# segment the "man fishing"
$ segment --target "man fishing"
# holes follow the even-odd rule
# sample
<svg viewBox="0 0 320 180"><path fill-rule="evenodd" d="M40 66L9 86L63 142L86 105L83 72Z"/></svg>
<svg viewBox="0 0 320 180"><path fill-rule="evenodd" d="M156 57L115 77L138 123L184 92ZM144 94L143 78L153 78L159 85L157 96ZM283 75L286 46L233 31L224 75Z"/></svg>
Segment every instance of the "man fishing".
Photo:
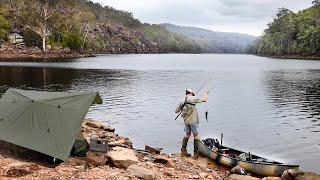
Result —
<svg viewBox="0 0 320 180"><path fill-rule="evenodd" d="M196 107L196 104L199 103L205 102L207 101L209 92L206 91L204 95L201 97L197 97L192 89L187 89L185 98L179 103L175 111L177 113L181 113L182 116L184 120L185 126L185 137L183 138L181 150L181 156L188 157L192 156L187 151L187 147L188 141L192 133L194 137L194 154L193 158L196 159L198 158L198 149L200 141L199 136L198 127L199 119Z"/></svg>

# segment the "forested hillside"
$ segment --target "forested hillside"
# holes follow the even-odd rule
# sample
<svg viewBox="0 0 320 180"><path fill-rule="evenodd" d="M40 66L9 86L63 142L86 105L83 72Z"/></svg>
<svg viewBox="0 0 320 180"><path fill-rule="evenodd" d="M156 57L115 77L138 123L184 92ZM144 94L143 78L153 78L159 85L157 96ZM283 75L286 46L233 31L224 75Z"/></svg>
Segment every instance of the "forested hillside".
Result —
<svg viewBox="0 0 320 180"><path fill-rule="evenodd" d="M251 53L264 56L303 56L320 57L320 0L314 0L311 7L295 13L288 9L284 8L280 8L274 20L270 23L265 31L263 36L252 45L248 50Z"/></svg>
<svg viewBox="0 0 320 180"><path fill-rule="evenodd" d="M245 53L248 47L257 37L244 34L236 33L218 32L200 28L192 27L179 26L171 24L166 23L164 24L160 24L160 26L165 28L170 31L181 34L185 35L191 39L197 42L197 43L201 48L201 52L206 53Z"/></svg>
<svg viewBox="0 0 320 180"><path fill-rule="evenodd" d="M86 50L84 51L107 53L166 53L170 52L185 53L196 53L200 51L200 47L194 42L183 36L168 31L156 25L144 24L133 17L132 13L116 10L109 6L102 7L99 3L94 3L88 0L0 0L0 44L8 41L8 35L15 33L23 36L27 46L37 46L45 52L53 48L69 48L75 51Z"/></svg>

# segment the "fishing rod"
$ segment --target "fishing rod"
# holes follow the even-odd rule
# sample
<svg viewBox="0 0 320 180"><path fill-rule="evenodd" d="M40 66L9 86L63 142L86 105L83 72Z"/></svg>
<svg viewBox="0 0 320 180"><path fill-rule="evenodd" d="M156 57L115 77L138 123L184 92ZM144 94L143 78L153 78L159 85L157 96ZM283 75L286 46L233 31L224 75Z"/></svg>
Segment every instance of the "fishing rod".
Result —
<svg viewBox="0 0 320 180"><path fill-rule="evenodd" d="M205 87L208 82L208 81L209 80L205 81L195 93L196 94L198 94L201 90L204 86ZM175 120L177 120L180 115L182 114L182 110L183 108L187 103L186 102L182 105L180 113L176 116ZM206 118L208 116L208 112L206 110Z"/></svg>

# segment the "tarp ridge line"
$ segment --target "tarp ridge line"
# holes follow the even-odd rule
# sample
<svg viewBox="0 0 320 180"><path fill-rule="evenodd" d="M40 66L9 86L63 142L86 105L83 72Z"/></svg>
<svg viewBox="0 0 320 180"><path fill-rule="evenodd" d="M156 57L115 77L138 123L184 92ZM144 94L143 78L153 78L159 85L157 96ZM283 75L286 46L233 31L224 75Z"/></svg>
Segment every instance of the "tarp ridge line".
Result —
<svg viewBox="0 0 320 180"><path fill-rule="evenodd" d="M31 100L32 101L34 100L18 92L14 89L13 88L13 92L18 94L26 98L27 99Z"/></svg>
<svg viewBox="0 0 320 180"><path fill-rule="evenodd" d="M43 99L36 102L50 101L63 99L67 98L71 98L79 96L87 95L89 93L82 93L71 95L73 93L70 93L70 95L65 95L57 98ZM99 92L91 92L92 94L96 94L97 97L98 93Z"/></svg>
<svg viewBox="0 0 320 180"><path fill-rule="evenodd" d="M58 108L56 107L58 106L50 104L42 102L37 102L38 104L42 104L54 107ZM62 107L65 109L69 109L73 110L76 108L68 107Z"/></svg>

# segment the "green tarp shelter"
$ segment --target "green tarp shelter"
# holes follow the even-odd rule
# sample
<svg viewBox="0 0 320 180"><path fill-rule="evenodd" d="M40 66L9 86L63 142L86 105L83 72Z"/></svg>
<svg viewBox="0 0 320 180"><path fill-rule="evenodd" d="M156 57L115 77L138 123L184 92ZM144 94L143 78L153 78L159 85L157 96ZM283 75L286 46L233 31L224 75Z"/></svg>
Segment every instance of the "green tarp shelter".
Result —
<svg viewBox="0 0 320 180"><path fill-rule="evenodd" d="M95 103L100 105L102 102L101 98L98 93L73 93L55 92L29 91L9 88L0 99L0 139L29 149L34 150L61 160L65 160L68 158L77 134L80 132L82 123L91 105Z"/></svg>

